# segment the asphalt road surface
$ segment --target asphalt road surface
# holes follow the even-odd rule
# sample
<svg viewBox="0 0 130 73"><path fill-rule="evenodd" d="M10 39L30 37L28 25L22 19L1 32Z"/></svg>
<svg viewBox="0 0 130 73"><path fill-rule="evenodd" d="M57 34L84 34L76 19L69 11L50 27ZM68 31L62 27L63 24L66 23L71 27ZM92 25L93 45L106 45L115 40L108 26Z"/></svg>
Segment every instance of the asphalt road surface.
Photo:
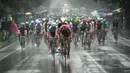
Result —
<svg viewBox="0 0 130 73"><path fill-rule="evenodd" d="M18 49L17 53L21 53L21 57L22 55L23 57L27 54L30 54L24 58L21 62L17 64L12 68L4 73L130 73L130 44L129 46L130 40L124 39L126 38L119 37L119 40L116 44L115 42L111 34L112 33L109 33L106 41L105 46L99 46L96 39L92 45L91 52L86 52L88 51L82 48L84 47L81 47L81 41L76 49L73 45L73 43L71 43L71 52L70 59L67 59L67 63L65 65L64 59L62 59L57 53L55 60L53 59L52 55L48 54L48 49L47 45L43 42L41 44L39 50L38 49L38 48L30 43L29 43L23 51L21 51L21 48L16 48ZM17 55L13 55L16 56L17 58ZM15 59L14 60L15 62Z"/></svg>

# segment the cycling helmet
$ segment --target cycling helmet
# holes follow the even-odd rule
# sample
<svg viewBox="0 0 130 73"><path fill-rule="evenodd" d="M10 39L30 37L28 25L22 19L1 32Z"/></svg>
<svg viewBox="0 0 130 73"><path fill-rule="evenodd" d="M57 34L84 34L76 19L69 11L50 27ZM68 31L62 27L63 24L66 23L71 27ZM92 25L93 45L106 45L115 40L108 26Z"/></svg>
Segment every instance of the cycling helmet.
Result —
<svg viewBox="0 0 130 73"><path fill-rule="evenodd" d="M34 23L34 21L29 22L32 23Z"/></svg>
<svg viewBox="0 0 130 73"><path fill-rule="evenodd" d="M46 18L41 19L44 21L46 21Z"/></svg>
<svg viewBox="0 0 130 73"><path fill-rule="evenodd" d="M25 24L29 24L29 22L25 22Z"/></svg>
<svg viewBox="0 0 130 73"><path fill-rule="evenodd" d="M23 23L22 21L21 26L24 27L25 25L24 21Z"/></svg>
<svg viewBox="0 0 130 73"><path fill-rule="evenodd" d="M54 21L53 23L52 21L51 26L57 27L57 25Z"/></svg>
<svg viewBox="0 0 130 73"><path fill-rule="evenodd" d="M8 19L11 21L14 19L11 17Z"/></svg>
<svg viewBox="0 0 130 73"><path fill-rule="evenodd" d="M40 22L38 18L37 20L36 18L35 23L39 23Z"/></svg>

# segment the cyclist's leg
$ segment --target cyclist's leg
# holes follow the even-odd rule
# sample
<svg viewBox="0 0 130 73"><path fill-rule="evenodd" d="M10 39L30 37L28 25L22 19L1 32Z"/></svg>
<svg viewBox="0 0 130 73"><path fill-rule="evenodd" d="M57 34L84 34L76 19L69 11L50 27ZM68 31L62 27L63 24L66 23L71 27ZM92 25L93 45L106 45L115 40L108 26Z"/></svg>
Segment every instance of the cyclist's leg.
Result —
<svg viewBox="0 0 130 73"><path fill-rule="evenodd" d="M90 38L92 42L93 40L93 32L90 32Z"/></svg>
<svg viewBox="0 0 130 73"><path fill-rule="evenodd" d="M19 39L20 42L21 47L22 46L22 42L21 39L22 41L22 36L20 34L19 38L20 36L20 41Z"/></svg>
<svg viewBox="0 0 130 73"><path fill-rule="evenodd" d="M52 39L50 31L49 33L48 31L47 35L49 39L48 38L49 44L49 49L51 52L51 48L52 42L51 44Z"/></svg>
<svg viewBox="0 0 130 73"><path fill-rule="evenodd" d="M26 44L25 43L25 36L23 36L23 42L24 48Z"/></svg>

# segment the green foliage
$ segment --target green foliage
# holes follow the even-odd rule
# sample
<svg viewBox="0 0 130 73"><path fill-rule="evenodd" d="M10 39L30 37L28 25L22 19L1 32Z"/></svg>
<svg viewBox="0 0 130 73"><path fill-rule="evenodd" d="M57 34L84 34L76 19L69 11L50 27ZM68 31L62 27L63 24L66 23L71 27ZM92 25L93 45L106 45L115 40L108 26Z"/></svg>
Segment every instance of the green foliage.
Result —
<svg viewBox="0 0 130 73"><path fill-rule="evenodd" d="M19 9L24 8L24 10L26 10L31 9L31 8L40 6L43 2L45 0L1 0L1 4L6 5L4 6L9 7L19 11ZM0 8L0 10L1 10L1 9Z"/></svg>

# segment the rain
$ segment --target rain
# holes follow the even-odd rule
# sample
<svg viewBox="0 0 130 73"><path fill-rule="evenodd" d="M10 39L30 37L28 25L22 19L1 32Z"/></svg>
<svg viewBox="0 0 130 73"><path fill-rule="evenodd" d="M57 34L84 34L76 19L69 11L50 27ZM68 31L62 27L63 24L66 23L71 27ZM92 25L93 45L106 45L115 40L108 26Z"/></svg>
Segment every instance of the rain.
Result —
<svg viewBox="0 0 130 73"><path fill-rule="evenodd" d="M130 31L130 24L129 26L130 18L130 6L129 8L130 0L0 0L0 58L0 73L130 73Z"/></svg>

